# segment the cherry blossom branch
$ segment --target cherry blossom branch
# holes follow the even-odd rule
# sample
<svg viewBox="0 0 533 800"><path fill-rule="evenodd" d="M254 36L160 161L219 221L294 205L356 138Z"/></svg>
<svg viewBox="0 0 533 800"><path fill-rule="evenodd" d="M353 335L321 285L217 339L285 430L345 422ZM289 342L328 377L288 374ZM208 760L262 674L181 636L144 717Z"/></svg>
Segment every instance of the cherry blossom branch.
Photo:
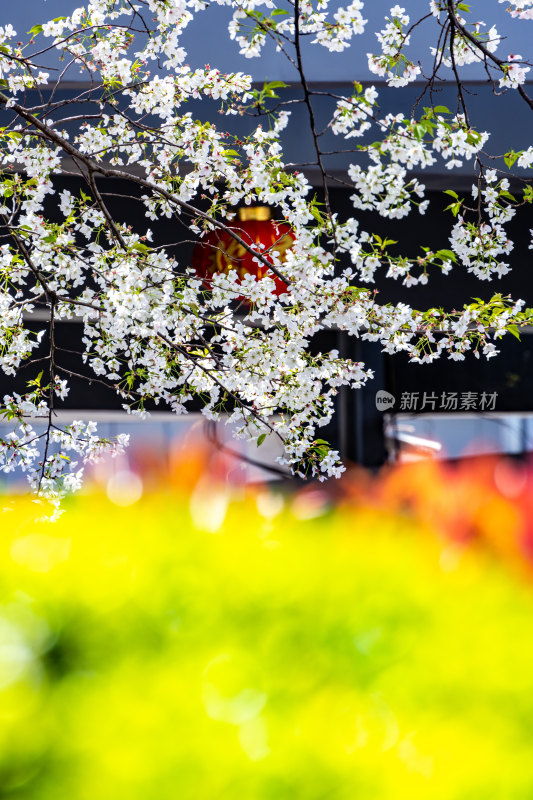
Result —
<svg viewBox="0 0 533 800"><path fill-rule="evenodd" d="M328 217L332 226L335 245L334 248L334 256L336 249L336 243L335 228L333 224L333 216L330 201L328 185L316 128L315 116L308 84L305 72L304 73L300 41L300 0L295 0L294 7L294 19L295 29L294 44L296 52L297 67L304 96L304 100L308 110L310 129L317 158L317 161L321 176L322 187L324 195L324 200Z"/></svg>
<svg viewBox="0 0 533 800"><path fill-rule="evenodd" d="M49 340L50 340L49 357L49 377L47 425L45 433L45 444L41 471L37 487L37 493L40 493L43 480L45 476L48 459L48 454L50 442L50 438L53 421L54 411L55 375L55 299L52 299L50 305Z"/></svg>
<svg viewBox="0 0 533 800"><path fill-rule="evenodd" d="M505 72L504 67L508 62L500 58L493 53L461 23L456 14L454 0L447 0L447 13L452 27L460 31L461 35L465 38L478 50L483 54L485 61L489 60L495 64L503 72ZM533 99L526 92L522 85L518 85L518 90L519 94L533 111Z"/></svg>
<svg viewBox="0 0 533 800"><path fill-rule="evenodd" d="M163 197L173 204L183 209L192 215L203 219L230 236L248 252L256 258L282 281L289 285L290 279L237 234L234 229L186 202L156 184L141 177L130 173L105 167L82 153L59 134L17 103L10 102L9 107L15 111L44 134L49 140L54 142L58 145L75 160L79 161L94 173L100 174L106 177L125 178ZM0 91L0 104L7 104L10 100L4 93Z"/></svg>

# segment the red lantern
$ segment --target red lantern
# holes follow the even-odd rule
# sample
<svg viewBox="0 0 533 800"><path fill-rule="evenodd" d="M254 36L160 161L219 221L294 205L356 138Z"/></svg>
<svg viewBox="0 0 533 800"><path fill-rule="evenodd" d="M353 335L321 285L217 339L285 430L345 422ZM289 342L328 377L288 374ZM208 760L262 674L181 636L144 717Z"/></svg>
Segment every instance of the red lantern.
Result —
<svg viewBox="0 0 533 800"><path fill-rule="evenodd" d="M212 275L219 273L225 273L234 268L242 278L247 274L255 275L259 278L270 277L275 281L275 295L283 294L287 289L286 284L264 265L258 263L254 260L254 256L229 234L223 231L215 230L206 235L203 240L195 246L192 258L192 266L200 277L204 279L204 285L210 288ZM271 261L268 250L278 252L281 264L286 261L286 251L292 246L295 237L288 223L277 223L271 220L271 208L264 206L238 208L239 224L230 227L244 242L252 247L261 244L266 260Z"/></svg>

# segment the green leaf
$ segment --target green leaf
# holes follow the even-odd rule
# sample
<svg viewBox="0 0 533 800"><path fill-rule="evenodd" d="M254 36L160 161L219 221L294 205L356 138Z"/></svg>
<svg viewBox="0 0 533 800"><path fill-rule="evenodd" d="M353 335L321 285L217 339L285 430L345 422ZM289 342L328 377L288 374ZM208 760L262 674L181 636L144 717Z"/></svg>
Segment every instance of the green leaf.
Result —
<svg viewBox="0 0 533 800"><path fill-rule="evenodd" d="M454 252L448 249L441 249L435 253L435 257L444 260L450 260L456 263L456 256Z"/></svg>
<svg viewBox="0 0 533 800"><path fill-rule="evenodd" d="M314 206L310 206L310 210L314 218L320 223L322 222L322 215L320 211L315 207Z"/></svg>
<svg viewBox="0 0 533 800"><path fill-rule="evenodd" d="M508 325L506 329L511 334L520 341L521 341L518 326L514 325Z"/></svg>
<svg viewBox="0 0 533 800"><path fill-rule="evenodd" d="M451 190L445 190L444 193L449 195L457 199L459 198L458 194L455 191Z"/></svg>
<svg viewBox="0 0 533 800"><path fill-rule="evenodd" d="M479 143L481 138L479 133L475 132L476 131L472 131L467 134L466 140L468 144L473 145L474 145Z"/></svg>
<svg viewBox="0 0 533 800"><path fill-rule="evenodd" d="M446 106L442 105L438 105L433 108L434 113L451 113L449 109Z"/></svg>
<svg viewBox="0 0 533 800"><path fill-rule="evenodd" d="M260 447L264 441L267 435L268 434L264 433L260 435L257 440L257 447Z"/></svg>
<svg viewBox="0 0 533 800"><path fill-rule="evenodd" d="M504 190L500 190L499 195L516 203L517 202L515 197L508 191Z"/></svg>
<svg viewBox="0 0 533 800"><path fill-rule="evenodd" d="M513 149L504 155L504 160L506 165L510 169L511 167L519 157L523 151L515 152Z"/></svg>
<svg viewBox="0 0 533 800"><path fill-rule="evenodd" d="M460 210L461 206L461 201L457 202L449 205L444 209L445 211L450 210L454 216L457 216Z"/></svg>
<svg viewBox="0 0 533 800"><path fill-rule="evenodd" d="M462 2L459 2L456 8L459 10L464 11L468 13L471 9L470 8L466 3Z"/></svg>
<svg viewBox="0 0 533 800"><path fill-rule="evenodd" d="M30 35L34 36L42 32L43 30L43 25L41 24L37 24L39 25L35 25L27 32L29 36Z"/></svg>

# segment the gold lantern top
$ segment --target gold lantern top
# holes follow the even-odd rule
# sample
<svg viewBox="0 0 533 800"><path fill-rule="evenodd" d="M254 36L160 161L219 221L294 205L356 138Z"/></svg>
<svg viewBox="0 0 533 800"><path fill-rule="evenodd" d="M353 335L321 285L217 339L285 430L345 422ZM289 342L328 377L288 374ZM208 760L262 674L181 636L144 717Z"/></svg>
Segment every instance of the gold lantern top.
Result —
<svg viewBox="0 0 533 800"><path fill-rule="evenodd" d="M253 221L267 221L271 219L271 208L267 206L252 206L248 207L242 207L238 209L238 218L240 222Z"/></svg>

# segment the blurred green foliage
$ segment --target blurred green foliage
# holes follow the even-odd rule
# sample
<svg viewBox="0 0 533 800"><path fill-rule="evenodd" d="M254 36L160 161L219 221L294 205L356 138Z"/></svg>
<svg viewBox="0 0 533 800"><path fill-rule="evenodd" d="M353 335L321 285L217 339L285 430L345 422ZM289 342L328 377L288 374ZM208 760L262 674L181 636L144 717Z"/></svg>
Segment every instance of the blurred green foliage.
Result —
<svg viewBox="0 0 533 800"><path fill-rule="evenodd" d="M0 501L0 797L29 800L352 800L529 800L533 794L533 600L531 587L479 550L437 540L411 518L370 508L327 510L312 493L284 501L266 489L231 502L216 485L202 496L150 494L128 508L119 508L98 494L75 498L57 523L34 520L40 508L26 499Z"/></svg>

